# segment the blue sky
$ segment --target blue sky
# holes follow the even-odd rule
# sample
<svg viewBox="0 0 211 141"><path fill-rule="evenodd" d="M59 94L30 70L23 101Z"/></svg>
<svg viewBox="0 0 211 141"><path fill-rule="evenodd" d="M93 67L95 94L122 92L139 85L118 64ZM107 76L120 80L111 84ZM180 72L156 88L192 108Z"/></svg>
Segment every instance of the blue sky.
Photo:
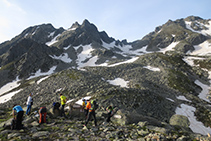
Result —
<svg viewBox="0 0 211 141"><path fill-rule="evenodd" d="M210 11L211 0L149 0L0 0L0 43L4 41L9 40L19 34L25 29L31 26L37 25L45 23L50 23L56 28L62 27L66 29L70 27L73 23L77 21L81 24L85 18L92 23L96 25L99 31L106 31L109 36L121 40L126 39L130 42L140 39L144 36L150 32L154 31L155 27L159 26L167 22L169 19L174 20L187 17L192 15L200 17L206 19L211 19Z"/></svg>

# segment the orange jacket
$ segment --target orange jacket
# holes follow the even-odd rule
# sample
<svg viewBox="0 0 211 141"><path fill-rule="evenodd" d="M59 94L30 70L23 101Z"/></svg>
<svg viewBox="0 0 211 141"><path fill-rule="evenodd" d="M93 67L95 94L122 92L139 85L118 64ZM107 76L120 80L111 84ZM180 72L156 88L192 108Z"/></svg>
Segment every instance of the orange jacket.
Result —
<svg viewBox="0 0 211 141"><path fill-rule="evenodd" d="M91 101L87 102L86 109L90 111L89 112L93 111L89 109L91 109L91 102L89 102Z"/></svg>

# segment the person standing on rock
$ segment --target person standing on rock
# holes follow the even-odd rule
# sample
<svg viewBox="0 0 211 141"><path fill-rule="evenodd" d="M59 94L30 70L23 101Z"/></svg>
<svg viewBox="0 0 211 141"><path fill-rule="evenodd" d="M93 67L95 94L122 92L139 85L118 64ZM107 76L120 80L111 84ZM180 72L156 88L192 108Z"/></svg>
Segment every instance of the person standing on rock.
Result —
<svg viewBox="0 0 211 141"><path fill-rule="evenodd" d="M87 100L87 106L86 107L88 111L88 117L87 118L84 126L87 126L88 123L91 118L92 115L94 119L95 126L97 126L96 113L95 112L94 101L93 99L90 103L90 100Z"/></svg>
<svg viewBox="0 0 211 141"><path fill-rule="evenodd" d="M60 96L62 108L61 106L61 114L60 114L62 118L63 115L66 119L67 118L65 114L64 108L67 101L67 98L61 93L59 94Z"/></svg>
<svg viewBox="0 0 211 141"><path fill-rule="evenodd" d="M87 107L86 109L87 101L87 100L83 98L82 101L83 101L82 104L82 111L83 109L85 116L85 120L87 118L88 112Z"/></svg>
<svg viewBox="0 0 211 141"><path fill-rule="evenodd" d="M29 115L31 111L31 109L33 102L33 98L32 97L33 93L30 93L27 100L26 104L27 106L26 115Z"/></svg>
<svg viewBox="0 0 211 141"><path fill-rule="evenodd" d="M13 107L13 119L15 126L14 124L14 129L20 130L23 126L22 124L23 116L24 112L21 106L20 105L16 105L16 103Z"/></svg>

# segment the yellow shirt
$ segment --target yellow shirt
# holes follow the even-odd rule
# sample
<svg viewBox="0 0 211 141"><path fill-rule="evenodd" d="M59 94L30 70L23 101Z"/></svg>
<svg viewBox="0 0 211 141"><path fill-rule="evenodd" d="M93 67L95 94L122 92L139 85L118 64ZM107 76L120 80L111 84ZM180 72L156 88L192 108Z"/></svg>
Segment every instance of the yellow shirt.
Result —
<svg viewBox="0 0 211 141"><path fill-rule="evenodd" d="M66 101L66 97L62 95L60 97L61 101L61 105L65 105Z"/></svg>
<svg viewBox="0 0 211 141"><path fill-rule="evenodd" d="M85 101L83 101L82 106L85 110L86 108Z"/></svg>

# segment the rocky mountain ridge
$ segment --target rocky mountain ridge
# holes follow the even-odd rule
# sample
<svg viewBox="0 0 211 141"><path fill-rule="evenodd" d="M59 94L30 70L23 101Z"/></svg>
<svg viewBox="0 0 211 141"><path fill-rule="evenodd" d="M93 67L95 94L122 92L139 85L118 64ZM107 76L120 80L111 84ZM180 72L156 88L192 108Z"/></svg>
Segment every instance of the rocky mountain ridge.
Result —
<svg viewBox="0 0 211 141"><path fill-rule="evenodd" d="M56 29L51 24L45 24L28 28L10 41L5 42L0 45L1 54L0 59L0 75L2 79L0 82L0 86L4 86L7 83L15 79L19 81L19 86L7 92L3 93L3 95L19 90L21 91L13 96L11 100L1 104L0 107L10 108L13 103L17 103L23 106L26 100L22 97L26 97L30 92L34 92L34 110L45 104L49 109L54 101L59 101L58 94L58 89L70 99L81 98L87 96L97 99L101 107L105 107L111 104L119 110L118 114L125 118L118 121L116 126L122 123L126 124L139 123L140 119L152 121L152 119L169 124L171 118L184 106L189 106L194 114L197 120L203 123L204 127L210 127L211 110L209 101L210 97L208 88L210 84L209 76L211 68L209 64L210 62L209 49L202 53L196 51L209 48L211 40L211 25L211 21L197 17L191 16L184 19L180 19L175 21L170 20L162 26L156 27L155 31L151 32L140 40L129 43L125 40L121 41L116 40L108 36L106 32L99 32L95 25L86 20L81 25L76 22L70 28L66 30L62 28ZM194 132L204 134L210 130L202 129L203 133L195 131L193 127L188 132L192 134L191 130ZM125 87L120 84L113 84L116 80L120 80L127 84ZM46 75L35 75L39 72ZM51 69L54 73L47 74ZM148 117L143 119L144 116Z"/></svg>

